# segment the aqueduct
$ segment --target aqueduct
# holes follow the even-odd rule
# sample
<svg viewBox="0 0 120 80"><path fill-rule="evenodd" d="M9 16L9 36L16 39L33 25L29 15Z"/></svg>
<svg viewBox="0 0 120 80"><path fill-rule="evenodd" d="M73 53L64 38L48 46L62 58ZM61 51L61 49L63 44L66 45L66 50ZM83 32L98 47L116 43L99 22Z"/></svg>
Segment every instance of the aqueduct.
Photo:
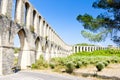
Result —
<svg viewBox="0 0 120 80"><path fill-rule="evenodd" d="M14 4L14 1L12 0L0 0L0 75L2 75L9 74L13 72L12 70L14 57L14 39L16 34L20 35L19 36L20 42L20 49L18 65L22 68L20 69L27 69L27 66L31 66L31 64L35 63L36 60L40 58L38 57L42 54L43 55L45 60L49 61L50 58L55 57L60 57L70 55L72 52L72 46L66 44L57 34L46 21L38 12L30 3L28 0L16 0ZM13 10L13 4L15 5L14 20L11 19L13 19L12 12L13 14L12 8Z"/></svg>
<svg viewBox="0 0 120 80"><path fill-rule="evenodd" d="M46 61L48 61L51 59L49 58L58 57L64 57L69 55L73 53L85 51L91 51L103 49L105 48L98 46L72 46L65 43L57 34L46 21L38 12L30 3L28 0L0 0L0 75L4 75L13 73L12 67L13 69L14 55L14 40L16 35L20 36L19 37L20 43L20 50L18 58L18 66L22 69L27 69L28 66L30 66L34 63L39 59L40 55L44 55L43 56ZM13 4L16 7L14 8L13 9ZM12 14L13 12L14 14L14 15Z"/></svg>

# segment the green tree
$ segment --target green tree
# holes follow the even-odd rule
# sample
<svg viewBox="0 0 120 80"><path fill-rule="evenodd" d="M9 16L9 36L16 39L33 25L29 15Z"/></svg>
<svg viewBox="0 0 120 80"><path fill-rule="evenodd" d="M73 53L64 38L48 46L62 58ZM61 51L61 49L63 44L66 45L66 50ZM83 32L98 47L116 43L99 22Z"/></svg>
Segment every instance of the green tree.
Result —
<svg viewBox="0 0 120 80"><path fill-rule="evenodd" d="M119 36L120 32L120 0L97 0L94 2L93 3L92 7L95 8L99 9L103 9L107 12L99 14L96 18L95 18L88 14L87 13L83 15L79 15L77 16L77 20L83 24L84 28L85 29L90 31L92 32L84 31L86 30L81 31L81 33L84 37L89 39L91 41L98 42L102 41L106 39L106 37L110 35L111 36L111 40L117 44L120 45L120 34Z"/></svg>

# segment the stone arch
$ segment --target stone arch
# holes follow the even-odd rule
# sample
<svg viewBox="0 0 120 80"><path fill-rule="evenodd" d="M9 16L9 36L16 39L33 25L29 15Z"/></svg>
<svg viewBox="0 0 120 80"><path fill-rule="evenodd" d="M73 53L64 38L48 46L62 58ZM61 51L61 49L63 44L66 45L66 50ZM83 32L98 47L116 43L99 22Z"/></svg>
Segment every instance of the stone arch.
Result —
<svg viewBox="0 0 120 80"><path fill-rule="evenodd" d="M18 35L20 43L20 51L18 55L18 61L16 66L20 68L21 70L21 66L22 62L21 64L22 56L23 52L22 52L24 48L25 38L26 37L25 30L23 29L19 29L16 33L15 35ZM15 37L14 36L14 38L15 38Z"/></svg>
<svg viewBox="0 0 120 80"><path fill-rule="evenodd" d="M54 47L53 43L51 43L50 50L50 58L53 58L54 56Z"/></svg>
<svg viewBox="0 0 120 80"><path fill-rule="evenodd" d="M37 18L36 20L37 16L37 11L35 10L33 10L33 21L34 31L37 32L37 27L39 27L35 25L37 25L37 20L36 22Z"/></svg>
<svg viewBox="0 0 120 80"><path fill-rule="evenodd" d="M36 48L35 53L35 57L37 58L34 58L38 60L40 57L41 54L42 56L42 42L38 36L35 41L35 46Z"/></svg>
<svg viewBox="0 0 120 80"><path fill-rule="evenodd" d="M27 1L25 4L25 10L24 21L27 28L29 29L30 24L30 20L29 22L30 18L29 16L31 15L29 13L30 9L30 5Z"/></svg>
<svg viewBox="0 0 120 80"><path fill-rule="evenodd" d="M77 46L75 46L75 54L77 51Z"/></svg>
<svg viewBox="0 0 120 80"><path fill-rule="evenodd" d="M41 37L41 31L40 33L41 29L41 19L42 19L40 15L38 18L39 23L38 21L39 25L38 23L38 31L39 29L38 33Z"/></svg>
<svg viewBox="0 0 120 80"><path fill-rule="evenodd" d="M84 47L82 45L82 51L84 51Z"/></svg>
<svg viewBox="0 0 120 80"><path fill-rule="evenodd" d="M43 20L43 27L42 25L43 32L42 37L45 37L45 20Z"/></svg>
<svg viewBox="0 0 120 80"><path fill-rule="evenodd" d="M45 40L45 44L44 53L44 57L46 61L49 61L50 57L50 44L48 40L46 38Z"/></svg>

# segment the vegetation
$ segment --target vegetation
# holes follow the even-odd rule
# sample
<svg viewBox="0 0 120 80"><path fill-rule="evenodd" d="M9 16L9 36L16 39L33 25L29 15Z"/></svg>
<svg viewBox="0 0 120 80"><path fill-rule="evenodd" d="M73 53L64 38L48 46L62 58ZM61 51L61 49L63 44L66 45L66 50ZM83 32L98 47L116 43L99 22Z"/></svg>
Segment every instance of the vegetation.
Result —
<svg viewBox="0 0 120 80"><path fill-rule="evenodd" d="M80 67L85 67L89 65L93 65L96 66L97 70L100 71L106 67L110 64L115 63L120 63L120 50L109 49L107 50L102 50L91 52L84 52L74 53L74 54L64 58L52 58L49 64L49 67L55 71L59 72L64 71L66 71L67 73L71 73L75 70L74 69L82 68ZM32 66L33 69L37 69L48 68L48 64L43 60L43 57L39 57L41 58L34 64Z"/></svg>
<svg viewBox="0 0 120 80"><path fill-rule="evenodd" d="M30 25L30 30L33 34L34 32L34 26Z"/></svg>
<svg viewBox="0 0 120 80"><path fill-rule="evenodd" d="M96 46L92 44L82 43L81 44L77 44L75 45L84 46Z"/></svg>
<svg viewBox="0 0 120 80"><path fill-rule="evenodd" d="M66 68L66 72L68 73L72 73L74 69L74 64L71 60L70 62L68 62L65 64Z"/></svg>
<svg viewBox="0 0 120 80"><path fill-rule="evenodd" d="M100 14L95 18L92 16L88 14L87 13L83 15L79 15L77 16L77 20L82 23L83 23L84 29L91 31L91 32L86 31L82 31L81 33L84 37L89 39L91 41L99 42L104 40L108 35L109 37L109 33L111 35L111 39L116 43L119 45L120 45L120 38L119 34L120 30L120 0L97 0L93 3L92 7L94 8L101 9L105 10L105 13L102 13ZM93 34L95 33L99 33L97 34ZM93 33L91 33L92 31Z"/></svg>
<svg viewBox="0 0 120 80"><path fill-rule="evenodd" d="M20 52L20 48L14 48L14 52L15 54Z"/></svg>
<svg viewBox="0 0 120 80"><path fill-rule="evenodd" d="M45 61L44 60L43 56L41 55L38 61L37 60L35 64L32 64L32 69L43 69L48 68L48 63Z"/></svg>
<svg viewBox="0 0 120 80"><path fill-rule="evenodd" d="M96 67L98 71L100 71L106 66L101 62L100 62L96 64Z"/></svg>

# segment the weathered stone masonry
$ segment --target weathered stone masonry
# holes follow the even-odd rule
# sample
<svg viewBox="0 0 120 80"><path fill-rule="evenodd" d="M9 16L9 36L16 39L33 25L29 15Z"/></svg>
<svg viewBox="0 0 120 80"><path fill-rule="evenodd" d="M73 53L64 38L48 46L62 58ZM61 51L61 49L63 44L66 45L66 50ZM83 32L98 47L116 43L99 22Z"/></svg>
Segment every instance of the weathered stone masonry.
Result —
<svg viewBox="0 0 120 80"><path fill-rule="evenodd" d="M73 52L72 50L72 46L66 44L57 34L45 20L38 12L30 3L28 0L16 0L15 7L15 13L14 20L12 20L12 10L13 0L0 0L0 75L4 75L13 73L12 69L13 65L14 55L14 41L15 35L19 35L20 42L20 46L21 50L19 54L19 58L18 65L19 67L20 65L21 69L27 69L28 66L31 66L31 64L35 63L36 60L40 58L38 57L42 54L43 55L45 60L49 61L50 58L55 57L64 57L71 54Z"/></svg>

